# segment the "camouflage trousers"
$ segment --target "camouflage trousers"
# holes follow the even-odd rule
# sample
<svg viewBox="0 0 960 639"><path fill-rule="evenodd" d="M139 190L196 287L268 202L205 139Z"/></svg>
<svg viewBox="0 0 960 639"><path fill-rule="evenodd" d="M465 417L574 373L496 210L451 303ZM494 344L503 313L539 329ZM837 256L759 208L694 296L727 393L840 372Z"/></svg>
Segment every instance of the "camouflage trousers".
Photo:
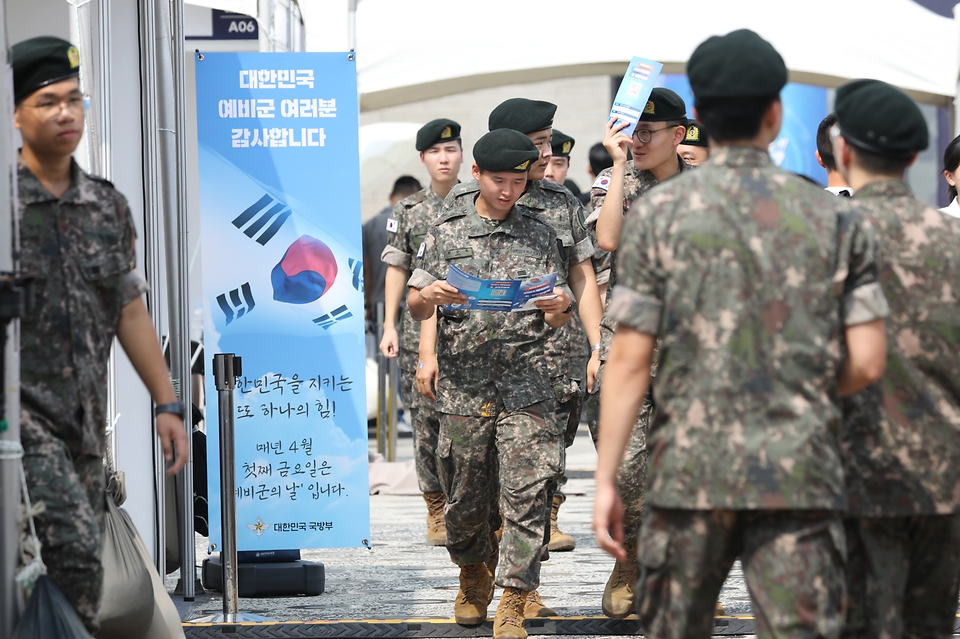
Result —
<svg viewBox="0 0 960 639"><path fill-rule="evenodd" d="M98 612L102 591L103 570L101 562L102 548L101 532L105 515L105 473L101 457L73 455L67 445L53 434L56 428L46 419L23 410L21 414L21 441L24 448L23 465L30 497L34 505L42 501L46 510L35 519L37 533L42 545L42 556L50 578L71 604L88 630L95 635L99 629Z"/></svg>
<svg viewBox="0 0 960 639"><path fill-rule="evenodd" d="M497 586L532 590L539 586L540 554L545 528L549 526L549 510L547 502L547 483L558 476L563 466L564 452L563 441L553 416L554 401L544 401L509 413L499 401L495 417L481 417L441 414L437 457L440 480L447 498L445 513L447 548L454 563L463 566L486 561L494 551L492 534L499 526L498 505L504 521L496 581Z"/></svg>
<svg viewBox="0 0 960 639"><path fill-rule="evenodd" d="M802 638L839 638L844 616L845 587L843 569L845 550L843 524L839 513L824 511L764 511L678 510L647 507L638 545L640 573L636 591L637 612L649 638L707 638L712 635L715 605L725 579L736 558L740 557L755 619L757 637Z"/></svg>
<svg viewBox="0 0 960 639"><path fill-rule="evenodd" d="M644 489L647 473L646 469L648 453L646 440L653 412L652 393L648 392L627 444L617 477L617 490L624 507L624 531L626 540L636 539L641 527L644 501ZM599 409L587 420L591 436L596 447L599 435ZM602 361L590 397L595 403L598 401L602 378L606 363Z"/></svg>
<svg viewBox="0 0 960 639"><path fill-rule="evenodd" d="M844 638L898 639L903 638L930 639L951 636L954 630L960 581L960 514L904 517L854 518L845 520L849 553L847 572L848 604L847 620L843 633Z"/></svg>
<svg viewBox="0 0 960 639"><path fill-rule="evenodd" d="M583 384L578 380L567 380L556 379L552 381L557 399L556 409L554 413L558 428L563 432L564 444L567 448L573 445L579 425L579 419L583 404ZM556 481L551 482L548 488L548 509L552 507L552 501L555 496L560 498L561 504L566 498L562 488L567 483L566 468L564 459L564 470ZM544 543L549 542L548 537Z"/></svg>
<svg viewBox="0 0 960 639"><path fill-rule="evenodd" d="M400 378L405 408L409 415L413 430L415 466L419 487L422 493L433 493L442 491L437 470L436 451L439 432L439 414L436 410L434 402L418 393L416 385L416 367L419 359L418 354L402 350L400 356Z"/></svg>

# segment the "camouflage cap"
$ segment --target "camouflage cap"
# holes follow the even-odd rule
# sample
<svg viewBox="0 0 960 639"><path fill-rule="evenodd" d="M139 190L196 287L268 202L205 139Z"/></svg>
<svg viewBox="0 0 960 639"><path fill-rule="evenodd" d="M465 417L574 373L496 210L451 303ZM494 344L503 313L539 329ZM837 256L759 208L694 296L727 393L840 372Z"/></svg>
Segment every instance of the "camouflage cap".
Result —
<svg viewBox="0 0 960 639"><path fill-rule="evenodd" d="M557 129L553 129L552 136L552 156L569 157L572 150L575 144L575 140L571 137L563 133Z"/></svg>
<svg viewBox="0 0 960 639"><path fill-rule="evenodd" d="M488 121L488 130L493 131L499 129L512 129L527 134L552 128L554 115L557 109L556 105L549 102L533 100L522 98L511 98L498 105L490 114Z"/></svg>
<svg viewBox="0 0 960 639"><path fill-rule="evenodd" d="M689 118L686 123L686 133L683 141L681 144L690 146L709 147L707 131L703 125Z"/></svg>
<svg viewBox="0 0 960 639"><path fill-rule="evenodd" d="M750 29L740 29L722 36L712 36L698 46L687 62L687 75L696 100L711 99L758 98L777 95L787 82L788 73L783 59L772 45Z"/></svg>
<svg viewBox="0 0 960 639"><path fill-rule="evenodd" d="M846 83L837 89L835 103L838 125L842 135L850 144L865 151L892 158L908 159L912 154L926 149L930 141L926 120L917 104L901 90L879 80L862 79Z"/></svg>
<svg viewBox="0 0 960 639"><path fill-rule="evenodd" d="M531 140L527 136L513 129L496 129L482 136L475 145L473 151L474 160L479 168L484 171L497 172L525 173L529 170L531 163L539 158L540 152Z"/></svg>
<svg viewBox="0 0 960 639"><path fill-rule="evenodd" d="M10 57L14 76L14 101L18 103L35 91L47 85L79 75L80 57L78 49L69 42L53 36L41 36L17 43L11 49Z"/></svg>
<svg viewBox="0 0 960 639"><path fill-rule="evenodd" d="M639 119L644 122L687 121L686 106L682 98L672 90L661 87L656 87L652 91Z"/></svg>
<svg viewBox="0 0 960 639"><path fill-rule="evenodd" d="M459 124L453 120L440 118L429 122L419 129L416 138L416 150L421 153L432 146L441 142L454 141L460 138L461 128Z"/></svg>

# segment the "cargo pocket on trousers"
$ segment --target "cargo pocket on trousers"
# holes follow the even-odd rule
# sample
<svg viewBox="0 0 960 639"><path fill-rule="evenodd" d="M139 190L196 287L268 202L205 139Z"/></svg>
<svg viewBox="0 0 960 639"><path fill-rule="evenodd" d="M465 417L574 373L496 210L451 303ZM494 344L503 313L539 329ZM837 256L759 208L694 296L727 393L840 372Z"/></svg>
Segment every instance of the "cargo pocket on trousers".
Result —
<svg viewBox="0 0 960 639"><path fill-rule="evenodd" d="M666 531L651 529L648 525L644 525L641 530L637 548L637 559L639 571L638 581L634 590L635 610L646 628L669 598L670 578L667 568L667 561L671 535Z"/></svg>

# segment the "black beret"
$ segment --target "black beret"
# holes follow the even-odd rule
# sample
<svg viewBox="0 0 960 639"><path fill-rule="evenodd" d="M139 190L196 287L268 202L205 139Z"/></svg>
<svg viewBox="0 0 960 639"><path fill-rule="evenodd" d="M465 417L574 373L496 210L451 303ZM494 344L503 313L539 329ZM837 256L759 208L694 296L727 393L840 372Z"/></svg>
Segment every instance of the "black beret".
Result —
<svg viewBox="0 0 960 639"><path fill-rule="evenodd" d="M854 146L875 154L898 159L908 159L912 154L927 149L929 142L927 123L919 107L910 97L900 90L879 80L862 79L846 83L836 90L835 105L839 128L843 137Z"/></svg>
<svg viewBox="0 0 960 639"><path fill-rule="evenodd" d="M47 85L79 75L80 59L79 50L69 42L52 36L42 36L16 43L11 50L11 61L14 78L14 101L18 103L33 92Z"/></svg>
<svg viewBox="0 0 960 639"><path fill-rule="evenodd" d="M503 102L492 111L488 120L488 127L490 131L501 129L512 129L527 134L552 128L553 120L557 106L549 102L532 100L524 98L512 98Z"/></svg>
<svg viewBox="0 0 960 639"><path fill-rule="evenodd" d="M552 155L555 156L569 157L572 150L575 144L575 140L569 136L556 129L553 129L552 136Z"/></svg>
<svg viewBox="0 0 960 639"><path fill-rule="evenodd" d="M703 125L689 118L686 123L687 130L682 144L692 146L709 147L707 131Z"/></svg>
<svg viewBox="0 0 960 639"><path fill-rule="evenodd" d="M672 90L656 86L652 91L640 117L641 121L648 122L683 121L687 120L686 106L682 98Z"/></svg>
<svg viewBox="0 0 960 639"><path fill-rule="evenodd" d="M529 170L531 163L537 160L540 156L540 152L534 144L527 136L513 129L497 129L482 136L476 143L473 150L474 159L478 167L483 170L493 172L502 172L525 173Z"/></svg>
<svg viewBox="0 0 960 639"><path fill-rule="evenodd" d="M757 98L777 95L787 82L788 73L783 59L771 44L752 31L741 29L722 36L712 36L698 46L687 63L687 75L696 100L711 99Z"/></svg>
<svg viewBox="0 0 960 639"><path fill-rule="evenodd" d="M460 138L461 127L458 123L452 120L442 118L433 120L429 122L419 129L416 139L416 150L421 153L435 144L446 141L453 141Z"/></svg>

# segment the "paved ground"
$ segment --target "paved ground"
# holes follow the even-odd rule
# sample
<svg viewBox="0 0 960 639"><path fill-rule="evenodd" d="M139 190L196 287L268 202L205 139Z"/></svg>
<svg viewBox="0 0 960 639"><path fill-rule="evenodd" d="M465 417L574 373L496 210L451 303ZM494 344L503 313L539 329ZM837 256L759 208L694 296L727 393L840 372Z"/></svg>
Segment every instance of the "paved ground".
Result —
<svg viewBox="0 0 960 639"><path fill-rule="evenodd" d="M304 551L303 558L324 563L326 571L326 593L316 597L289 597L239 600L241 612L263 615L277 620L450 618L458 586L457 571L443 547L428 547L424 544L426 509L422 498L415 496L376 496L371 497L372 548ZM614 560L596 547L590 527L593 490L592 474L596 459L592 444L583 427L575 444L568 452L568 468L573 476L567 484L568 498L560 513L560 528L577 539L577 550L567 553L554 553L543 567L541 593L545 602L563 615L601 615L600 598ZM738 564L724 585L721 601L730 615L749 615L749 600ZM187 620L223 611L220 593L208 592L197 596L195 602L183 602L181 597L174 595L182 619ZM398 442L399 461L412 458L412 441L408 438ZM206 555L207 539L197 536L198 564ZM172 590L179 576L175 573L167 578L168 589ZM491 617L499 598L490 607Z"/></svg>

